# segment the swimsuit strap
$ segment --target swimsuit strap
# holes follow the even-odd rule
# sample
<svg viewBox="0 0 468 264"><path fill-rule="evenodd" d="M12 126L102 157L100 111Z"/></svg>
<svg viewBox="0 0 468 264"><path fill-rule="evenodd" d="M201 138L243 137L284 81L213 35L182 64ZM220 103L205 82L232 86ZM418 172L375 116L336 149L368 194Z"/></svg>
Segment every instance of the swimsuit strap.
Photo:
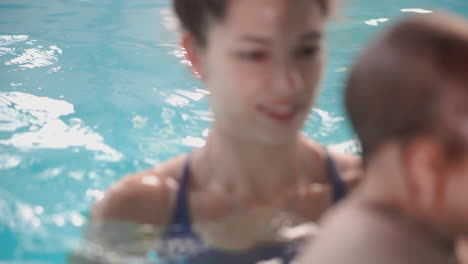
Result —
<svg viewBox="0 0 468 264"><path fill-rule="evenodd" d="M189 206L189 199L188 197L189 193L188 188L190 176L190 159L191 158L187 157L183 169L182 174L180 178L179 187L177 191L176 196L175 210L172 217L171 224L172 228L176 228L177 232L191 232L192 230L191 220Z"/></svg>
<svg viewBox="0 0 468 264"><path fill-rule="evenodd" d="M189 203L189 197L190 162L190 158L187 156L183 169L182 174L180 178L179 185L176 195L175 207L169 227L164 234L162 248L160 252L162 258L167 261L163 263L173 264L192 263L189 259L190 259L199 255L206 250L199 237L193 232L190 214Z"/></svg>
<svg viewBox="0 0 468 264"><path fill-rule="evenodd" d="M189 207L188 190L188 185L190 177L190 158L188 157L185 162L180 180L179 186L178 190L176 194L176 199L175 210L172 217L171 224L174 228L183 232L192 232L192 227ZM328 151L325 151L326 156L326 160L333 191L333 202L335 203L339 201L345 197L348 191L346 184L341 177L335 161L331 156Z"/></svg>
<svg viewBox="0 0 468 264"><path fill-rule="evenodd" d="M348 191L347 185L341 177L337 166L336 163L328 151L325 151L326 156L326 160L328 169L333 192L333 202L336 203L338 202L345 197Z"/></svg>

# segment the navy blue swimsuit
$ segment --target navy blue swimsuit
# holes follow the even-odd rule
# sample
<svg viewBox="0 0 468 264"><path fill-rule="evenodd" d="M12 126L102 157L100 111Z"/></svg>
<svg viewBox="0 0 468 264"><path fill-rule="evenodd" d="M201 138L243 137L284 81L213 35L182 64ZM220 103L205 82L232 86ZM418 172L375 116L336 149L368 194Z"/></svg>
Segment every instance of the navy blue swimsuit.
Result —
<svg viewBox="0 0 468 264"><path fill-rule="evenodd" d="M163 238L163 247L160 256L170 264L253 264L262 261L281 258L282 263L288 264L294 258L299 247L298 242L293 242L271 245L264 247L257 248L239 253L232 253L207 247L192 229L192 223L189 211L188 190L188 184L190 176L189 160L188 158L185 164L180 182L179 189L177 193L175 209L170 226ZM345 197L347 192L347 187L345 183L341 178L335 162L327 152L326 160L333 192L333 200L335 203Z"/></svg>

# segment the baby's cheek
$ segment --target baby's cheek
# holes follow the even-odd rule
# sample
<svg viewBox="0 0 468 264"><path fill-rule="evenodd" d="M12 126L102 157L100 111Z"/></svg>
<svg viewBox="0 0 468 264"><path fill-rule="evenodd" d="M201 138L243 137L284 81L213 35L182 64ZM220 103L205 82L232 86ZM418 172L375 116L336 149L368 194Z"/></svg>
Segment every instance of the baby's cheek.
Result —
<svg viewBox="0 0 468 264"><path fill-rule="evenodd" d="M465 190L468 190L468 175L466 175L467 168L462 168L455 174L451 175L446 195L450 198L447 201L447 206L449 209L449 213L448 217L450 217L452 222L456 223L453 227L462 229L468 238L468 192ZM465 240L466 248L468 251L468 240Z"/></svg>
<svg viewBox="0 0 468 264"><path fill-rule="evenodd" d="M468 264L468 241L466 237L462 237L457 241L456 250L457 256L460 264Z"/></svg>
<svg viewBox="0 0 468 264"><path fill-rule="evenodd" d="M312 67L304 72L302 76L303 76L304 84L307 85L317 88L319 82L320 82L322 76L322 72L320 67L316 66L314 67Z"/></svg>

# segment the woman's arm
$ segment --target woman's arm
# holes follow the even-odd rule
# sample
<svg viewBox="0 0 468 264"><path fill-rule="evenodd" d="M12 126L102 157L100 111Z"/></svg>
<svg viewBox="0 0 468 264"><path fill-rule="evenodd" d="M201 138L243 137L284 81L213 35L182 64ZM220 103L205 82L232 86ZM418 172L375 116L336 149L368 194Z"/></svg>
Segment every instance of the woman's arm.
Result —
<svg viewBox="0 0 468 264"><path fill-rule="evenodd" d="M93 207L90 219L84 233L84 244L80 249L69 257L68 262L73 264L84 263L120 263L129 262L130 258L145 257L149 250L159 248L162 236L169 223L172 212L172 196L177 184L173 179L167 176L155 174L153 170L127 177L116 183L105 193L104 198L96 203Z"/></svg>

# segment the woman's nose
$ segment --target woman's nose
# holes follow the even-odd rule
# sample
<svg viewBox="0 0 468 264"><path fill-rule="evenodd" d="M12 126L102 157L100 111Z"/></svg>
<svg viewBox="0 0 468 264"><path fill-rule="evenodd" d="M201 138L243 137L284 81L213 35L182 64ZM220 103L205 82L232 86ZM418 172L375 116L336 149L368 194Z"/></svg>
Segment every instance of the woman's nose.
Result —
<svg viewBox="0 0 468 264"><path fill-rule="evenodd" d="M293 95L297 93L302 85L303 81L299 70L297 66L289 64L285 64L276 68L275 75L273 79L273 86L274 92L278 93L278 95L287 96Z"/></svg>

